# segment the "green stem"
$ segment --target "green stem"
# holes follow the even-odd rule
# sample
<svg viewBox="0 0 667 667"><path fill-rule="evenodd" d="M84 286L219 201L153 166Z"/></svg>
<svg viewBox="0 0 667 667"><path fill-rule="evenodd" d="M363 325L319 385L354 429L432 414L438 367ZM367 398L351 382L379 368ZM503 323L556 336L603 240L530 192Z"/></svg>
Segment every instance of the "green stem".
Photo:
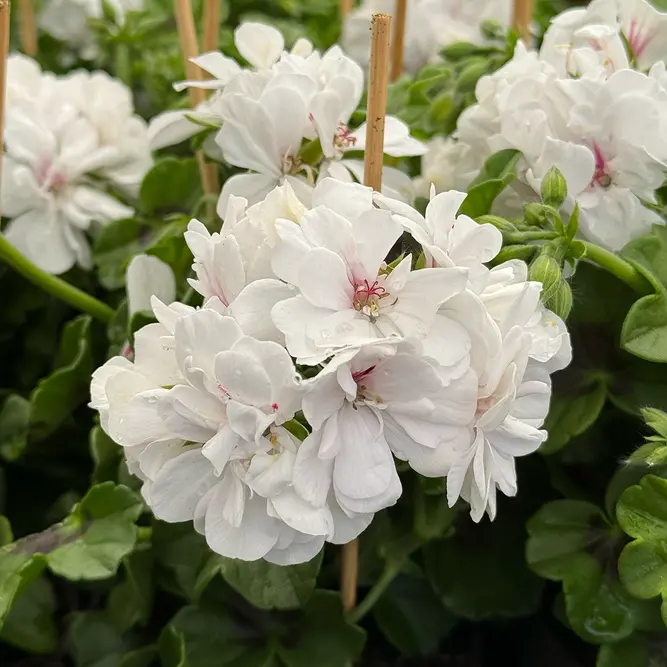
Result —
<svg viewBox="0 0 667 667"><path fill-rule="evenodd" d="M527 231L523 232L508 232L503 234L504 242L512 244L522 244L536 240L552 240L558 238L560 236L557 232L535 231Z"/></svg>
<svg viewBox="0 0 667 667"><path fill-rule="evenodd" d="M152 538L152 527L137 527L137 543L143 543L150 542Z"/></svg>
<svg viewBox="0 0 667 667"><path fill-rule="evenodd" d="M388 562L380 577L358 606L349 613L347 617L351 623L358 623L372 608L381 597L389 586L400 572L401 567L394 562L390 563Z"/></svg>
<svg viewBox="0 0 667 667"><path fill-rule="evenodd" d="M0 232L0 259L4 261L36 286L76 308L89 314L104 323L110 323L115 311L106 304L73 286L61 279L42 270L31 262L14 248Z"/></svg>
<svg viewBox="0 0 667 667"><path fill-rule="evenodd" d="M585 257L610 273L616 276L620 280L624 282L640 295L646 295L653 292L651 285L632 265L616 255L590 242L583 241L586 251Z"/></svg>

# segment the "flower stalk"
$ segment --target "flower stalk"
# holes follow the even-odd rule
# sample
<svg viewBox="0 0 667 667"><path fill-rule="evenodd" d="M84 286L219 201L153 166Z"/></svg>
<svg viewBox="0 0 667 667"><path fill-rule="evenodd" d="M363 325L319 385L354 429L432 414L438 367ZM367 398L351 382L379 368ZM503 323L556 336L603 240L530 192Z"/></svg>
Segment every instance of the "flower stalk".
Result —
<svg viewBox="0 0 667 667"><path fill-rule="evenodd" d="M113 309L106 304L59 278L42 270L27 259L0 233L0 259L4 261L33 284L77 309L88 314L106 324L110 322L114 314Z"/></svg>
<svg viewBox="0 0 667 667"><path fill-rule="evenodd" d="M386 14L374 14L372 21L372 31L369 92L368 97L366 147L364 166L364 184L380 192L382 183L384 135L389 72L391 16ZM343 546L341 569L341 589L344 609L349 612L356 606L359 559L359 547L358 540L354 540Z"/></svg>
<svg viewBox="0 0 667 667"><path fill-rule="evenodd" d="M625 283L641 296L649 294L653 291L650 284L631 264L614 254L590 242L583 241L586 251L585 258L596 264L618 278L620 280Z"/></svg>

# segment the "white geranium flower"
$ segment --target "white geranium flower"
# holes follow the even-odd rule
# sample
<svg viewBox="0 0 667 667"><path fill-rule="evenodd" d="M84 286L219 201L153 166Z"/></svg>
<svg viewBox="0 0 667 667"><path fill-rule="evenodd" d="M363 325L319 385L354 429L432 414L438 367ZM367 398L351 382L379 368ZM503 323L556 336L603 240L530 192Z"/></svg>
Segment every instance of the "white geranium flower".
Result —
<svg viewBox="0 0 667 667"><path fill-rule="evenodd" d="M311 381L303 403L303 412L314 430L298 451L295 472L295 489L315 506L324 506L332 489L338 503L349 516L376 512L396 502L402 491L392 456L392 451L400 458L408 461L417 471L430 476L442 475L442 453L469 440L468 426L474 414L477 386L473 372L445 389L431 361L420 357L418 345L388 341L381 341L367 346L347 350L337 355L318 376Z"/></svg>
<svg viewBox="0 0 667 667"><path fill-rule="evenodd" d="M170 266L156 257L144 254L139 254L134 256L128 265L126 273L126 287L129 316L139 312L151 312L153 296L163 302L170 303L176 299L176 287L174 274Z"/></svg>
<svg viewBox="0 0 667 667"><path fill-rule="evenodd" d="M484 43L484 38L480 29L481 23L486 20L495 20L505 27L510 27L512 4L510 0L468 0L464 3L457 0L410 0L407 9L404 56L404 65L407 72L414 73L437 57L439 50L444 46L458 42ZM370 56L370 23L373 13L395 14L395 0L364 0L361 5L345 18L343 26L342 44L345 50L358 62L366 66Z"/></svg>
<svg viewBox="0 0 667 667"><path fill-rule="evenodd" d="M45 270L57 274L65 272L77 263L88 269L91 265L90 249L85 234L92 226L132 215L134 210L105 191L109 185L134 195L151 164L143 121L133 114L129 93L126 88L103 73L84 73L60 79L44 74L41 85L30 82L31 93L26 98L18 99L6 109L5 148L1 200L3 214L11 219L4 233L11 242L32 261ZM10 68L10 74L20 76L25 67L18 69Z"/></svg>
<svg viewBox="0 0 667 667"><path fill-rule="evenodd" d="M78 51L80 56L85 59L94 59L98 52L98 48L94 40L94 35L88 24L88 19L99 19L103 17L103 0L48 0L40 15L39 22L41 29L58 39L66 42L69 46ZM107 5L114 11L116 23L120 25L124 23L126 13L130 11L137 11L143 8L143 0L106 0Z"/></svg>
<svg viewBox="0 0 667 667"><path fill-rule="evenodd" d="M319 363L337 349L368 342L391 335L424 338L428 335L440 305L464 289L468 271L458 268L442 268L411 271L411 256L406 257L390 272L383 261L401 234L401 228L389 212L360 206L354 212L352 199L349 204L352 215L345 217L325 206L317 206L302 217L300 225L280 220L276 226L281 239L274 255L273 269L278 277L299 288L300 295L280 302L273 309L272 316L277 328L285 334L287 349L303 363ZM365 196L371 197L371 191L348 183L350 194L361 202ZM318 186L323 193L332 187L328 178Z"/></svg>
<svg viewBox="0 0 667 667"><path fill-rule="evenodd" d="M506 495L513 496L518 491L514 458L534 453L546 438L546 432L540 430L548 411L550 392L550 382L546 372L535 367L527 370L531 337L516 326L505 337L501 354L496 361L490 382L480 388L471 438L466 447L453 453L451 464L447 477L448 501L452 507L460 496L471 505L471 518L478 523L487 511L491 519L495 518L497 488Z"/></svg>

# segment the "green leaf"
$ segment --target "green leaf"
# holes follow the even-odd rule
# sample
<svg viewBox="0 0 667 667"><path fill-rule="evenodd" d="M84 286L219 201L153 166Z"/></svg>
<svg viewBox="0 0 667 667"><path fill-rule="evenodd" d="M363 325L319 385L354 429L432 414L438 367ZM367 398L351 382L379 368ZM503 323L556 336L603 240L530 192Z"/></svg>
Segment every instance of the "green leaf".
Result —
<svg viewBox="0 0 667 667"><path fill-rule="evenodd" d="M265 667L269 667L273 651L268 645L261 628L240 625L224 610L211 610L187 605L181 609L163 632L160 641L160 653L164 667Z"/></svg>
<svg viewBox="0 0 667 667"><path fill-rule="evenodd" d="M648 475L641 480L640 484L629 488L622 494L617 509L617 518L622 529L633 538L640 538L644 540L667 540L667 480L656 477L652 475Z"/></svg>
<svg viewBox="0 0 667 667"><path fill-rule="evenodd" d="M199 577L203 567L211 560L211 553L203 536L196 532L191 523L169 524L153 519L152 545L158 567L157 580L159 585L169 592L193 602L198 599L202 591L197 587L203 585Z"/></svg>
<svg viewBox="0 0 667 667"><path fill-rule="evenodd" d="M0 627L3 627L7 617L17 597L38 578L45 566L45 560L39 556L35 558L31 554L17 550L12 553L7 546L0 550Z"/></svg>
<svg viewBox="0 0 667 667"><path fill-rule="evenodd" d="M585 640L594 643L606 643L619 641L630 636L636 626L634 616L636 607L623 587L613 574L605 574L596 561L581 561L578 568L568 574L563 583L567 617L570 624L577 634Z"/></svg>
<svg viewBox="0 0 667 667"><path fill-rule="evenodd" d="M284 566L275 565L262 560L249 562L212 555L212 565L208 565L202 572L205 581L198 581L197 590L203 590L209 582L213 572L219 571L229 585L242 595L252 604L261 609L293 609L302 607L311 597L315 589L317 578L321 565L323 552L309 562L300 565Z"/></svg>
<svg viewBox="0 0 667 667"><path fill-rule="evenodd" d="M67 418L77 406L88 400L90 379L93 368L90 336L91 320L90 316L79 316L65 326L61 340L58 363L59 367L50 375L39 382L31 397L31 422L43 437L51 432Z"/></svg>
<svg viewBox="0 0 667 667"><path fill-rule="evenodd" d="M667 440L667 415L664 411L652 408L645 408L641 411L642 417L649 427L661 436Z"/></svg>
<svg viewBox="0 0 667 667"><path fill-rule="evenodd" d="M143 211L150 216L159 211L177 210L189 213L201 196L201 187L197 163L194 158L185 158L167 157L157 162L144 178L140 192L140 200Z"/></svg>
<svg viewBox="0 0 667 667"><path fill-rule="evenodd" d="M659 648L656 656L651 656L652 652L646 640L640 635L632 635L634 636L620 642L601 646L596 663L596 667L664 667L665 661L661 659Z"/></svg>
<svg viewBox="0 0 667 667"><path fill-rule="evenodd" d="M456 623L456 619L442 604L427 580L422 577L400 575L391 584L373 608L373 615L380 629L390 643L396 647L402 654L408 657L428 656L436 652L440 643L449 633Z"/></svg>
<svg viewBox="0 0 667 667"><path fill-rule="evenodd" d="M624 548L619 559L619 574L624 585L632 595L641 599L649 599L662 594L667 588L667 549L663 542L649 542L642 540L635 540Z"/></svg>
<svg viewBox="0 0 667 667"><path fill-rule="evenodd" d="M633 240L622 249L621 256L635 266L649 281L658 291L667 286L667 229L662 225L654 225L651 234Z"/></svg>
<svg viewBox="0 0 667 667"><path fill-rule="evenodd" d="M521 617L534 612L539 604L543 582L527 568L523 551L525 540L522 523L513 522L509 514L500 512L496 521L474 525L465 517L455 525L456 529L453 537L430 542L424 549L426 574L448 608L455 614L471 620L504 617Z"/></svg>
<svg viewBox="0 0 667 667"><path fill-rule="evenodd" d="M58 526L60 534L60 544L48 554L48 562L50 569L56 574L74 581L83 579L92 580L108 578L116 573L121 560L133 550L136 539L136 528L135 523L143 508L141 500L127 487L107 482L92 487L80 502L73 509L70 515Z"/></svg>
<svg viewBox="0 0 667 667"><path fill-rule="evenodd" d="M142 238L146 230L146 226L139 220L128 218L113 221L103 227L96 239L93 249L93 254L97 270L98 278L103 287L109 290L124 288L125 284L125 278L127 265L132 257L142 251L145 242Z"/></svg>
<svg viewBox="0 0 667 667"><path fill-rule="evenodd" d="M296 626L296 637L290 631L277 647L277 654L286 667L348 667L358 659L365 644L366 634L360 627L351 624L345 620L340 596L336 593L329 591L317 591L306 606L303 615Z"/></svg>
<svg viewBox="0 0 667 667"><path fill-rule="evenodd" d="M5 642L30 653L39 654L48 654L54 652L58 645L58 639L53 617L56 605L55 599L51 585L45 577L39 577L22 592L15 601L2 627L0 634L0 639Z"/></svg>
<svg viewBox="0 0 667 667"><path fill-rule="evenodd" d="M507 149L496 153L487 160L483 168L468 190L468 194L458 211L459 215L464 214L474 218L490 213L495 199L516 177L516 166L522 155L519 151L512 149Z"/></svg>
<svg viewBox="0 0 667 667"><path fill-rule="evenodd" d="M143 626L149 621L152 610L154 594L153 579L153 555L150 548L143 548L136 551L124 559L125 581L111 591L109 596L107 610L116 628L122 633L138 625Z"/></svg>
<svg viewBox="0 0 667 667"><path fill-rule="evenodd" d="M17 394L10 394L6 399L0 412L0 454L7 461L17 461L26 449L30 419L30 402Z"/></svg>
<svg viewBox="0 0 667 667"><path fill-rule="evenodd" d="M661 363L667 363L667 296L663 293L644 297L639 300L630 308L621 332L621 344L624 349L633 354L646 360Z"/></svg>
<svg viewBox="0 0 667 667"><path fill-rule="evenodd" d="M526 559L533 571L545 578L558 581L586 567L593 557L587 550L608 528L608 523L600 509L590 503L574 500L558 500L546 504L530 519L527 525L529 536L526 546Z"/></svg>
<svg viewBox="0 0 667 667"><path fill-rule="evenodd" d="M93 483L98 483L106 481L114 481L117 475L118 465L122 458L122 448L110 439L99 426L95 426L90 432L89 443L90 454L93 461L94 467L92 478Z"/></svg>
<svg viewBox="0 0 667 667"><path fill-rule="evenodd" d="M589 383L579 387L576 394L553 394L548 415L544 427L548 434L547 440L540 448L541 454L553 454L569 443L572 438L581 435L589 429L599 417L607 399L607 383L597 377Z"/></svg>

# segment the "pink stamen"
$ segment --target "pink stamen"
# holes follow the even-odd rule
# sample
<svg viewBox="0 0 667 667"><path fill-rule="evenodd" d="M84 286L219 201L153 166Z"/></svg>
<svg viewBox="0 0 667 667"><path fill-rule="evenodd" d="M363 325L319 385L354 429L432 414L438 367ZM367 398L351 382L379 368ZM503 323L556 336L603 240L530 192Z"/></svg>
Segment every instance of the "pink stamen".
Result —
<svg viewBox="0 0 667 667"><path fill-rule="evenodd" d="M361 381L369 376L374 370L375 366L368 367L369 368L352 373L352 378L357 384Z"/></svg>
<svg viewBox="0 0 667 667"><path fill-rule="evenodd" d="M351 136L351 129L346 125L341 122L335 133L334 138L335 144L341 148L347 148L356 145L357 141L356 137Z"/></svg>
<svg viewBox="0 0 667 667"><path fill-rule="evenodd" d="M279 410L279 406L277 402L276 404L275 401L272 405L272 409L275 413L276 412Z"/></svg>
<svg viewBox="0 0 667 667"><path fill-rule="evenodd" d="M594 187L598 185L604 188L609 187L612 183L612 178L608 171L607 162L603 153L597 142L593 142L593 149L595 160L595 171L591 182L590 187Z"/></svg>
<svg viewBox="0 0 667 667"><path fill-rule="evenodd" d="M383 298L387 293L386 289L380 285L376 279L371 286L368 280L364 280L362 283L355 286L355 294L357 298L362 297L367 300L372 297Z"/></svg>

